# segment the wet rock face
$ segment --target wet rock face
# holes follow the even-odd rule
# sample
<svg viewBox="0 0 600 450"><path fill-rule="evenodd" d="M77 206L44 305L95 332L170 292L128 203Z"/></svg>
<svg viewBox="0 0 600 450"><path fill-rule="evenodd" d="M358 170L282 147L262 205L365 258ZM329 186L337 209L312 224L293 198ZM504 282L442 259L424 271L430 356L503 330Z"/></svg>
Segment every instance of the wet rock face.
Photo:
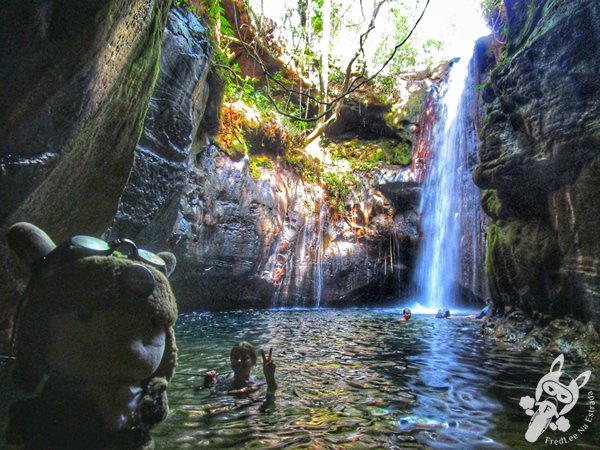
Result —
<svg viewBox="0 0 600 450"><path fill-rule="evenodd" d="M359 136L360 138L371 139L376 139L384 137L391 138L395 138L397 134L393 129L386 124L385 117L390 111L390 106L374 101L370 103L362 103L354 99L350 99L342 106L338 119L328 127L325 133L327 137L334 138Z"/></svg>
<svg viewBox="0 0 600 450"><path fill-rule="evenodd" d="M26 220L44 228L60 242L73 233L98 235L103 232L113 218L133 162L133 153L156 77L161 39L171 2L167 0L113 0L101 2L90 0L41 0L32 2L7 1L0 4L0 125L0 191L11 196L12 201L0 202L0 235L5 236L6 229L17 221ZM1 238L0 248L0 340L5 337L18 296L16 286L23 276Z"/></svg>
<svg viewBox="0 0 600 450"><path fill-rule="evenodd" d="M235 162L214 146L205 144L213 131L220 95L215 74L209 70L210 50L201 26L193 16L175 8L170 14L163 40L160 72L145 121L143 134L136 148L134 166L114 220L107 233L107 238L128 237L147 249L158 251L168 245L177 257L178 267L171 280L181 311L281 306L343 305L368 302L371 298L392 292L407 283L413 242L416 237L416 215L407 211L417 208L414 193L399 195L392 204L381 195L375 200L369 189L359 195L368 202L349 197L348 210L361 211L352 225L330 217L321 188L303 182L281 165L272 170L264 169L260 180L250 176L247 159ZM263 140L259 149L270 155L278 154L281 143ZM405 213L394 217L394 210Z"/></svg>
<svg viewBox="0 0 600 450"><path fill-rule="evenodd" d="M483 197L483 207L494 220L489 232L487 259L492 295L496 304L519 306L530 314L561 315L570 312L593 321L600 331L600 242L598 238L600 199L599 155L600 135L600 4L595 1L566 2L546 0L529 10L523 1L506 2L509 22L509 31L506 55L492 75L490 89L486 88L488 103L479 152L481 162L474 176L475 183L487 190Z"/></svg>
<svg viewBox="0 0 600 450"><path fill-rule="evenodd" d="M187 181L177 202L172 203L169 218L150 225L139 234L139 242L149 243L166 240L177 257L178 269L172 276L172 283L181 311L281 306L324 306L368 303L378 296L395 292L403 281L406 285L416 230L416 216L412 215L396 215L396 222L390 219L395 213L389 201L372 201L361 204L349 198L348 207L365 210L365 215L357 214L352 225L343 220L334 220L330 215L319 188L302 182L291 172L282 167L264 171L259 180L249 175L247 160L233 161L212 145L190 162Z"/></svg>
<svg viewBox="0 0 600 450"><path fill-rule="evenodd" d="M3 210L1 215L15 214L10 221L25 219L44 227L60 240L73 232L101 233L112 218L131 168L134 147L155 79L161 39L169 4L167 0L145 1L112 0L108 2L43 0L38 2L3 2L0 29L2 41L0 79L3 94L0 101L0 165L17 158L40 161L42 154L58 154L51 171L46 165L47 176L24 179L22 189L24 198L14 210ZM6 182L2 175L0 183Z"/></svg>
<svg viewBox="0 0 600 450"><path fill-rule="evenodd" d="M207 81L213 50L207 39L204 28L192 13L174 7L169 14L163 37L159 75L146 115L143 132L135 150L135 159L129 181L123 192L118 211L108 233L110 237L135 237L149 224L158 220L182 190L188 175L187 162L192 152L192 142L198 132L197 140L204 140L205 127L200 126L212 89Z"/></svg>

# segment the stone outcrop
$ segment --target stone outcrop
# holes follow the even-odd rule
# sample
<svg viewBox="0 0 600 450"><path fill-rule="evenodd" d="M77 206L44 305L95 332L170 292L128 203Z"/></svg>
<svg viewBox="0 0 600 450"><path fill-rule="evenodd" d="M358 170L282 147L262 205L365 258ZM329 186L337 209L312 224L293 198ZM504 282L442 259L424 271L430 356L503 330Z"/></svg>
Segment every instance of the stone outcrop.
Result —
<svg viewBox="0 0 600 450"><path fill-rule="evenodd" d="M171 277L181 311L280 306L346 305L371 302L382 296L396 293L408 282L416 230L417 196L394 205L367 177L361 192L356 192L347 199L347 210L355 218L348 220L331 217L322 187L303 181L283 163L273 161L273 168L260 168L260 179L250 173L248 157L236 160L208 142L215 132L214 121L221 99L217 75L209 69L210 50L202 27L192 15L175 9L170 15L164 38L160 73L145 122L143 134L136 148L134 166L114 220L106 234L106 238L127 237L153 252L168 248L178 256L178 271ZM248 132L244 135L254 151L274 159L283 157L282 145Z"/></svg>
<svg viewBox="0 0 600 450"><path fill-rule="evenodd" d="M161 40L170 3L166 0L65 1L42 0L38 2L2 2L0 9L0 87L0 191L14 193L12 201L0 204L0 235L4 236L8 226L19 220L26 220L44 228L60 242L72 233L101 234L114 217L119 199L130 172L137 140L157 74ZM11 257L2 239L0 246L0 329L5 340L17 298L16 286L21 278L17 272L20 268Z"/></svg>
<svg viewBox="0 0 600 450"><path fill-rule="evenodd" d="M484 208L493 221L488 231L487 265L492 298L498 309L518 308L540 321L571 314L584 321L592 321L596 331L600 331L600 242L598 238L600 199L600 4L593 0L574 2L545 0L534 3L520 0L505 0L509 34L503 58L492 72L489 84L484 88L483 97L488 103L481 135L482 141L479 152L481 162L474 175L475 182L485 190L482 200Z"/></svg>
<svg viewBox="0 0 600 450"><path fill-rule="evenodd" d="M187 180L189 159L193 159L192 143L208 142L207 133L216 131L203 120L208 103L220 103L220 90L210 71L210 60L213 50L204 28L192 13L174 7L170 12L163 38L159 75L147 112L141 137L135 148L135 159L128 183L125 187L116 216L110 227L107 237L136 237L144 229L157 222L167 213L172 203L177 201ZM164 240L157 239L156 245L166 245Z"/></svg>
<svg viewBox="0 0 600 450"><path fill-rule="evenodd" d="M349 198L348 207L356 212L353 222L331 218L321 187L301 181L291 170L279 165L272 169L263 168L259 180L250 174L247 159L234 161L212 144L188 162L185 186L164 211L132 238L151 249L164 248L166 243L177 256L179 270L172 275L172 283L181 310L222 309L281 306L331 306L369 303L406 285L416 232L415 201L407 201L395 210L393 204L372 185L366 184L363 192ZM142 192L149 186L139 178L131 189ZM134 211L144 203L126 206Z"/></svg>
<svg viewBox="0 0 600 450"><path fill-rule="evenodd" d="M216 134L222 97L222 79L209 67L212 51L203 26L190 14L176 8L169 13L168 2L82 2L77 14L48 0L30 6L10 3L2 13L3 61L7 61L0 74L5 94L0 100L0 114L3 118L0 156L2 193L8 200L0 205L0 219L4 228L18 220L28 220L48 230L59 241L74 233L132 238L140 245L154 251L172 249L180 261L172 283L183 310L283 305L287 306L344 305L372 302L384 295L395 294L408 283L416 236L417 197L411 193L386 197L381 179L367 175L361 188L347 197L346 218L331 217L322 186L304 182L280 160L270 168L262 168L260 179L250 173L247 159L234 160L207 142ZM2 327L7 334L21 279L18 267L2 247ZM264 153L281 157L281 150L264 147ZM270 143L259 139L263 147Z"/></svg>
<svg viewBox="0 0 600 450"><path fill-rule="evenodd" d="M394 206L366 178L364 190L348 198L348 209L355 213L352 223L330 217L322 187L304 182L282 164L263 170L260 179L251 176L247 157L236 162L213 145L205 145L213 131L206 119L207 110L220 102L220 93L208 64L211 52L202 27L194 16L176 9L171 12L164 36L160 72L145 121L143 134L135 150L135 161L116 216L105 237L126 237L151 250L171 249L178 257L178 271L173 275L172 284L182 310L217 309L281 306L343 305L373 301L374 297L392 293L407 281L413 242L416 236L416 216L412 213L394 218ZM417 206L418 196L398 203L396 210L411 211ZM259 149L275 156L280 152L263 146Z"/></svg>

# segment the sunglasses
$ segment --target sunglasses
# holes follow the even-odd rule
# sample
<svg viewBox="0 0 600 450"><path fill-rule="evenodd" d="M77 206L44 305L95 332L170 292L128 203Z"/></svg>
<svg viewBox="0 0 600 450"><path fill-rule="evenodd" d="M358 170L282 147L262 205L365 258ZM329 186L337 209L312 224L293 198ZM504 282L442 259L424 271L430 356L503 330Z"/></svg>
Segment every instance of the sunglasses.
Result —
<svg viewBox="0 0 600 450"><path fill-rule="evenodd" d="M80 258L97 255L108 256L116 253L116 256L136 260L145 263L158 269L164 273L168 272L165 261L159 256L151 252L137 247L135 243L128 239L118 239L108 242L98 238L82 235L75 235L65 241L36 263L35 270L38 272L47 273L52 266L61 265Z"/></svg>

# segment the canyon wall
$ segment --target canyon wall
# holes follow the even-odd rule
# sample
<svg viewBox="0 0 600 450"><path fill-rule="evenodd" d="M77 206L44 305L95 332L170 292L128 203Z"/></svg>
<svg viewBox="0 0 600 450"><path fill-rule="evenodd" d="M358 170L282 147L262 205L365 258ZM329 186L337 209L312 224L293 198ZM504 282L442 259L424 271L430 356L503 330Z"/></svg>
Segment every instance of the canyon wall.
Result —
<svg viewBox="0 0 600 450"><path fill-rule="evenodd" d="M417 186L399 183L396 169L364 175L363 185L348 197L345 218L330 214L322 187L302 180L285 162L275 159L273 169L261 169L260 177L250 174L247 158L235 159L208 142L218 131L223 81L211 67L212 48L203 25L189 12L169 8L168 2L80 2L70 10L49 0L30 5L11 2L2 5L2 73L0 181L0 218L2 235L13 222L27 220L45 229L59 244L72 233L132 238L141 246L155 251L172 250L179 259L178 271L171 279L182 310L251 307L365 304L401 292L408 282L416 235ZM28 275L1 244L2 275L0 280L3 340L8 337L14 308Z"/></svg>
<svg viewBox="0 0 600 450"><path fill-rule="evenodd" d="M600 214L600 26L600 3L594 0L571 2L560 0L525 1L521 0L505 0L508 32L503 54L482 94L487 103L479 148L480 162L473 179L483 190L482 205L493 221L487 232L487 267L492 298L498 313L519 310L542 324L553 318L569 315L592 322L596 330L600 330Z"/></svg>
<svg viewBox="0 0 600 450"><path fill-rule="evenodd" d="M168 0L64 1L45 0L37 2L6 1L0 5L0 84L2 88L0 100L0 235L5 236L8 227L19 220L30 221L45 229L59 243L72 233L101 234L114 217L123 188L127 181L144 117L157 74L162 35L170 5ZM11 256L2 237L0 246L0 341L7 339L15 306L27 275L25 269Z"/></svg>

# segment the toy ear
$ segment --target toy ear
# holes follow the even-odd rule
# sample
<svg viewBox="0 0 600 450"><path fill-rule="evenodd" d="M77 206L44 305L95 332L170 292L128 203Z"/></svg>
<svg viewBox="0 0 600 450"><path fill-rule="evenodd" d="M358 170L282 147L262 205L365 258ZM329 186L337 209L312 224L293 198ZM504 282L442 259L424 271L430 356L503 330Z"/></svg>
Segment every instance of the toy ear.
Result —
<svg viewBox="0 0 600 450"><path fill-rule="evenodd" d="M19 222L10 227L7 234L7 241L9 246L16 255L26 264L30 267L36 262L51 252L56 246L50 237L42 230L31 223L23 222Z"/></svg>
<svg viewBox="0 0 600 450"><path fill-rule="evenodd" d="M561 371L562 368L564 363L564 355L562 354L555 359L551 366L550 372ZM558 363L559 365L558 369L555 370L555 367Z"/></svg>
<svg viewBox="0 0 600 450"><path fill-rule="evenodd" d="M581 373L575 380L576 384L577 384L579 389L581 389L588 381L591 375L591 371L588 370L588 371ZM579 381L581 378L583 382L579 383Z"/></svg>
<svg viewBox="0 0 600 450"><path fill-rule="evenodd" d="M166 262L167 277L169 277L175 269L177 262L176 258L174 254L170 252L161 252L157 254Z"/></svg>

